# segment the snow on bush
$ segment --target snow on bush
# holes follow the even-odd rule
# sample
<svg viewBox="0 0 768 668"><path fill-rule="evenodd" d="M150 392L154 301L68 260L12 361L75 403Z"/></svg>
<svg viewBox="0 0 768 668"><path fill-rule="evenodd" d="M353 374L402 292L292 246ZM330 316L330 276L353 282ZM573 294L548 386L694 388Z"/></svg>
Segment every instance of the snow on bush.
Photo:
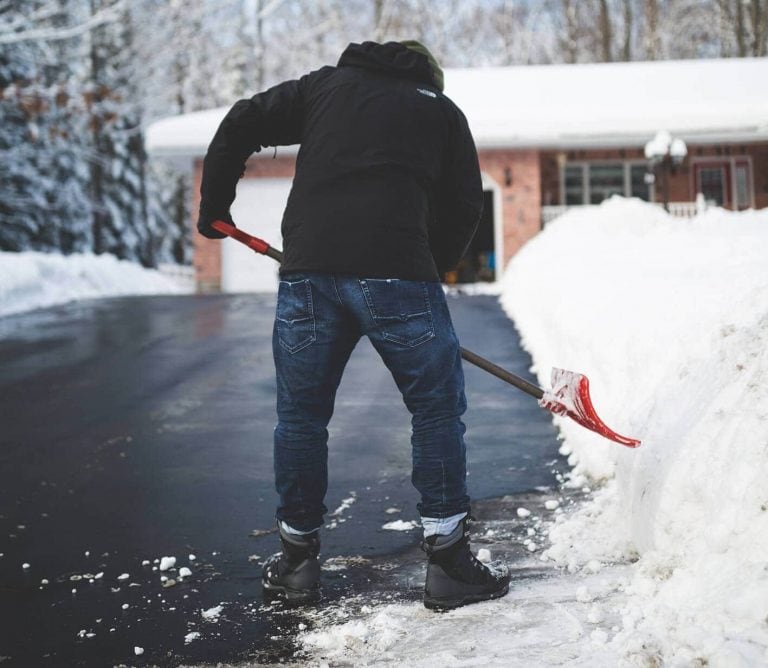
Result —
<svg viewBox="0 0 768 668"><path fill-rule="evenodd" d="M124 295L181 293L190 291L174 280L156 270L146 269L135 263L119 260L112 255L74 254L65 256L53 253L29 252L0 252L0 316L6 315L81 299Z"/></svg>
<svg viewBox="0 0 768 668"><path fill-rule="evenodd" d="M639 558L626 591L630 597L621 629L611 641L624 655L663 659L673 665L699 659L714 665L761 665L768 660L768 322L768 210L734 213L715 209L690 220L674 218L646 203L616 198L596 208L575 209L552 223L514 258L505 275L502 303L520 330L542 385L549 385L549 367L559 366L588 374L597 411L613 429L644 441L637 451L613 444L565 419L556 418L573 467L572 483L579 486L589 479L607 481L587 505L572 515L562 517L551 533L552 546L545 555L573 571L592 561Z"/></svg>

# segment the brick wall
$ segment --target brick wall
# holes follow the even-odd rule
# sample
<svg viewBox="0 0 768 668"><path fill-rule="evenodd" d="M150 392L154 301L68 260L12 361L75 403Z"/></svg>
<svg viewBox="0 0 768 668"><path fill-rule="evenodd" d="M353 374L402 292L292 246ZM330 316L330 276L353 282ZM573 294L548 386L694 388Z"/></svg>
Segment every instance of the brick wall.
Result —
<svg viewBox="0 0 768 668"><path fill-rule="evenodd" d="M755 202L755 208L759 209L768 207L768 143L750 146L750 156L752 157L754 176Z"/></svg>
<svg viewBox="0 0 768 668"><path fill-rule="evenodd" d="M768 143L761 144L698 146L694 144L688 146L688 156L682 165L676 168L669 181L669 200L673 202L680 201L694 201L696 196L693 165L697 158L728 158L746 156L751 158L755 207L760 208L768 207ZM560 197L560 172L559 165L561 161L571 162L614 161L645 161L643 150L638 148L618 149L554 151L541 152L541 182L542 204L547 205L562 204ZM663 195L660 183L656 183L656 201L662 201Z"/></svg>
<svg viewBox="0 0 768 668"><path fill-rule="evenodd" d="M202 173L202 159L197 159L194 166L192 201L190 226L192 230L193 248L193 264L195 269L198 291L203 292L218 292L221 288L222 263L221 256L221 243L209 240L197 233L196 225L200 201L200 185ZM256 178L265 177L280 178L284 177L292 178L295 171L295 156L279 156L274 159L265 155L261 155L249 160L246 164L246 172L244 178Z"/></svg>
<svg viewBox="0 0 768 668"><path fill-rule="evenodd" d="M539 152L535 150L479 150L479 158L481 170L496 182L501 189L504 258L502 268L509 260L526 242L541 230L541 182Z"/></svg>
<svg viewBox="0 0 768 668"><path fill-rule="evenodd" d="M210 240L197 233L196 226L200 201L200 187L202 171L202 159L197 159L194 166L192 201L190 226L192 230L193 248L193 264L195 269L198 292L212 292L219 291L221 287L221 248L220 243Z"/></svg>

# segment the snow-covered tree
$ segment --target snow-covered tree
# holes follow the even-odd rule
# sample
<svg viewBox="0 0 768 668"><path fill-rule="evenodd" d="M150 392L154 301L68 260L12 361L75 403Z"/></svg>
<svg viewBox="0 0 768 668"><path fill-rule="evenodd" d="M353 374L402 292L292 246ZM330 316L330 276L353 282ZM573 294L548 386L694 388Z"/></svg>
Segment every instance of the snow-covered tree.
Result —
<svg viewBox="0 0 768 668"><path fill-rule="evenodd" d="M84 166L84 150L79 138L84 129L83 102L66 64L71 56L71 43L59 40L31 39L28 35L55 36L69 29L73 17L68 1L60 0L56 3L30 2L26 14L16 12L12 3L0 3L0 156L0 249L11 250L58 248L66 252L85 249L89 242L87 184L87 171Z"/></svg>
<svg viewBox="0 0 768 668"><path fill-rule="evenodd" d="M85 56L89 65L84 77L83 85L88 103L89 125L93 150L89 162L91 180L93 250L98 254L108 252L122 258L135 259L140 256L137 219L142 222L146 221L146 203L141 176L141 146L130 138L138 134L140 114L130 98L133 88L130 76L132 36L130 12L123 10L119 21L101 26L92 30L84 44ZM107 0L88 0L91 16L103 9Z"/></svg>
<svg viewBox="0 0 768 668"><path fill-rule="evenodd" d="M121 0L56 0L52 2L28 2L21 11L15 3L0 3L0 149L4 158L0 163L0 248L14 250L28 249L107 252L148 265L171 256L162 246L168 245L169 230L164 220L153 217L148 205L147 170L142 131L144 99L137 83L143 74L134 39L137 31L135 6Z"/></svg>

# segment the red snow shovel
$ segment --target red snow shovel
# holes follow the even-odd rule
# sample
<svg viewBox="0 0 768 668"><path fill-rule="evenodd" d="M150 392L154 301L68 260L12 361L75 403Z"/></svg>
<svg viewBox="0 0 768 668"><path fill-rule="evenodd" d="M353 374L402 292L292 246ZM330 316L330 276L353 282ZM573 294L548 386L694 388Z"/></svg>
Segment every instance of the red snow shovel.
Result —
<svg viewBox="0 0 768 668"><path fill-rule="evenodd" d="M537 399L540 406L555 414L568 416L579 424L617 443L633 448L641 445L639 440L623 436L615 432L606 425L596 413L589 394L589 381L585 375L557 368L552 369L551 381L553 386L552 390L546 391L534 384L502 368L477 354L462 347L461 354L465 360L523 391ZM214 229L239 241L258 253L266 255L280 262L282 261L282 252L272 247L267 243L223 221L218 220L211 223Z"/></svg>

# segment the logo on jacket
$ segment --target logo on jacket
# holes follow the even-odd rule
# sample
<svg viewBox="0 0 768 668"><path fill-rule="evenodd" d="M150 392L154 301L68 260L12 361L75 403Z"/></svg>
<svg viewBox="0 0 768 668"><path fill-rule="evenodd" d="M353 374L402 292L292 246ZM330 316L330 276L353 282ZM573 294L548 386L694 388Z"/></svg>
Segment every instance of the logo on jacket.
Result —
<svg viewBox="0 0 768 668"><path fill-rule="evenodd" d="M422 94L432 98L437 98L437 94L432 91L425 89L421 88L417 88L417 91Z"/></svg>

